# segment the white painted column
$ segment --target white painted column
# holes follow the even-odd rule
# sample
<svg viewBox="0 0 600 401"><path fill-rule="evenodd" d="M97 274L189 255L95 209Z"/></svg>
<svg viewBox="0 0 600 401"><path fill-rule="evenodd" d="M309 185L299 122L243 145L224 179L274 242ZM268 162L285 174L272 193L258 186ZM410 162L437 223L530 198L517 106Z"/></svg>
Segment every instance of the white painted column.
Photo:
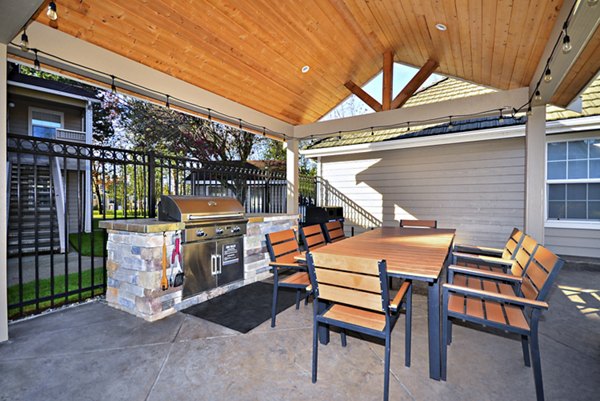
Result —
<svg viewBox="0 0 600 401"><path fill-rule="evenodd" d="M85 222L85 232L92 232L92 217L93 211L91 210L92 206L92 185L91 162L89 160L85 162L85 198L84 214ZM86 107L85 122L86 144L91 144L93 137L93 112L92 103L88 100Z"/></svg>
<svg viewBox="0 0 600 401"><path fill-rule="evenodd" d="M299 141L295 139L288 139L286 142L286 164L287 186L287 213L292 214L297 214L299 211L298 205L299 187Z"/></svg>
<svg viewBox="0 0 600 401"><path fill-rule="evenodd" d="M0 43L0 195L0 267L0 298L0 342L8 340L8 321L7 298L7 244L5 240L7 236L7 195L7 157L6 145L7 141L7 66L7 46Z"/></svg>
<svg viewBox="0 0 600 401"><path fill-rule="evenodd" d="M545 199L545 175L546 153L546 135L545 128L546 108L544 104L543 106L532 107L532 112L528 119L526 126L526 181L525 196L526 200L525 211L525 230L527 234L531 236L540 243L544 244Z"/></svg>

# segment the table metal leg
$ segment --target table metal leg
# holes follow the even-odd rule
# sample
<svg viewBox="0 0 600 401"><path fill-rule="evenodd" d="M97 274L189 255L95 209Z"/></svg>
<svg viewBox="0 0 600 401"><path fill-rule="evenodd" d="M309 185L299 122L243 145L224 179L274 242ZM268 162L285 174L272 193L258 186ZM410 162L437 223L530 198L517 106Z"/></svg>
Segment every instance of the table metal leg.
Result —
<svg viewBox="0 0 600 401"><path fill-rule="evenodd" d="M429 351L429 360L430 378L436 380L440 380L440 348L441 344L440 339L440 289L439 280L437 280L428 284L428 329Z"/></svg>

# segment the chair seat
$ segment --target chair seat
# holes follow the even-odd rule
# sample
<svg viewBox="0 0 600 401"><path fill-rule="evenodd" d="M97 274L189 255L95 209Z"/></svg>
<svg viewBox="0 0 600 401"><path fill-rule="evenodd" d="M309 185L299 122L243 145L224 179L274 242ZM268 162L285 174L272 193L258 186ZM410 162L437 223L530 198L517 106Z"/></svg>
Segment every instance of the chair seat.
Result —
<svg viewBox="0 0 600 401"><path fill-rule="evenodd" d="M271 266L289 267L296 268L304 266L297 260L295 258L303 255L299 252L294 252L278 257L277 260L269 263L270 267Z"/></svg>
<svg viewBox="0 0 600 401"><path fill-rule="evenodd" d="M338 321L379 331L383 331L385 329L386 321L384 314L365 310L340 304L334 304L328 311L323 314L325 318Z"/></svg>
<svg viewBox="0 0 600 401"><path fill-rule="evenodd" d="M489 271L497 273L503 273L506 271L502 267L486 265L487 264L479 264L471 262L467 262L463 260L459 260L455 264L459 266L462 266L471 268L475 268L487 271Z"/></svg>
<svg viewBox="0 0 600 401"><path fill-rule="evenodd" d="M307 292L311 290L310 281L308 273L304 272L297 272L279 279L279 285L282 286L302 288L306 288Z"/></svg>
<svg viewBox="0 0 600 401"><path fill-rule="evenodd" d="M516 296L516 293L511 285L493 280L488 280L477 277L469 276L461 274L455 274L453 284L466 287L493 292L505 295Z"/></svg>

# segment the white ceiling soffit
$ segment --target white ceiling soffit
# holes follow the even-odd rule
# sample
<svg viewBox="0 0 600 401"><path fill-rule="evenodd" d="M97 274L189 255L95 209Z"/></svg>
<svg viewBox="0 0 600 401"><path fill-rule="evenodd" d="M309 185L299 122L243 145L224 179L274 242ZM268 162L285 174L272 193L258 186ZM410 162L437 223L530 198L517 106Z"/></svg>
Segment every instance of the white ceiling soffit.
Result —
<svg viewBox="0 0 600 401"><path fill-rule="evenodd" d="M15 37L36 11L40 7L44 0L0 0L0 43L7 44Z"/></svg>

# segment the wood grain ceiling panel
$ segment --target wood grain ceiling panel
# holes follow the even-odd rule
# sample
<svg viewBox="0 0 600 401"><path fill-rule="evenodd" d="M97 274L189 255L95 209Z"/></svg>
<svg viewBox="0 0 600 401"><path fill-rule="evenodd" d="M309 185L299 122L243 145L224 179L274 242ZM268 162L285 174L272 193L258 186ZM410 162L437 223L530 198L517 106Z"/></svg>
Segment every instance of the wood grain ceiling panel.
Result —
<svg viewBox="0 0 600 401"><path fill-rule="evenodd" d="M392 48L397 62L420 67L430 58L440 62L437 72L501 89L528 86L555 21L563 0L289 0L284 1L188 0L110 0L98 1L60 0L58 29L168 74L292 124L300 124L314 122L349 95L344 83L352 81L362 85L381 70L383 52ZM443 33L434 28L437 23L444 23L449 29ZM47 24L48 20L43 12L36 19ZM311 67L306 75L300 71L305 64Z"/></svg>

